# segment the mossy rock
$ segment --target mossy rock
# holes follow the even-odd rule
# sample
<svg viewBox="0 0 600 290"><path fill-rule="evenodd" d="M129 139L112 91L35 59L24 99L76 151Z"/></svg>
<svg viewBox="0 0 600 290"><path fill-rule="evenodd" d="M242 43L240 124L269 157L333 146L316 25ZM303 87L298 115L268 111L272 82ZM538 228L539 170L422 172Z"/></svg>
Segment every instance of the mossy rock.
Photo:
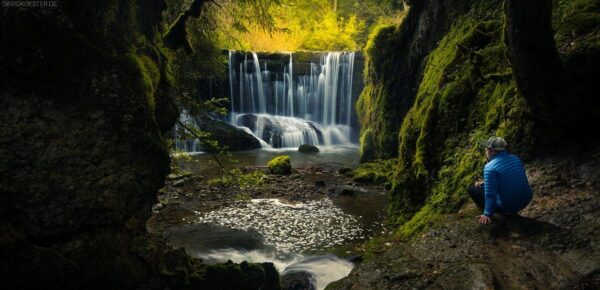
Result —
<svg viewBox="0 0 600 290"><path fill-rule="evenodd" d="M346 174L352 174L353 179L355 182L375 184L383 184L391 180L391 176L393 175L393 172L397 165L398 159L389 159L387 160L377 160L373 162L369 163L365 163L360 166L352 171L351 171Z"/></svg>
<svg viewBox="0 0 600 290"><path fill-rule="evenodd" d="M299 146L298 151L301 153L317 153L321 151L316 146L309 144L303 144Z"/></svg>
<svg viewBox="0 0 600 290"><path fill-rule="evenodd" d="M375 173L377 172L371 171L364 171L360 170L355 173L353 179L354 181L362 183L379 184L384 183L388 180L385 176Z"/></svg>
<svg viewBox="0 0 600 290"><path fill-rule="evenodd" d="M279 156L273 159L267 163L267 165L271 173L281 175L286 175L291 173L291 164L289 156L285 155L281 156Z"/></svg>

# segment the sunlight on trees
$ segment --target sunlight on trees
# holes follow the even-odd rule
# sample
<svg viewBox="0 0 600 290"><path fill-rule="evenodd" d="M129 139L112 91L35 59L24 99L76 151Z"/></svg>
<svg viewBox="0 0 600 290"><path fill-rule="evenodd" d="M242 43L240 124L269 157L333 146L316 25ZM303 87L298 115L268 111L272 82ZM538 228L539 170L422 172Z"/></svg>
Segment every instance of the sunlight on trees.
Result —
<svg viewBox="0 0 600 290"><path fill-rule="evenodd" d="M393 22L401 9L401 5L392 0L369 0L365 1L351 0L339 0L335 1L325 0L282 0L281 3L272 3L268 11L273 20L274 29L265 29L257 25L252 25L251 19L239 19L235 13L218 14L218 22L222 24L218 30L220 46L227 49L266 51L327 50L359 50L364 47L369 31L377 24ZM230 1L222 6L226 10L239 5L236 1ZM236 24L249 23L247 31L237 29Z"/></svg>

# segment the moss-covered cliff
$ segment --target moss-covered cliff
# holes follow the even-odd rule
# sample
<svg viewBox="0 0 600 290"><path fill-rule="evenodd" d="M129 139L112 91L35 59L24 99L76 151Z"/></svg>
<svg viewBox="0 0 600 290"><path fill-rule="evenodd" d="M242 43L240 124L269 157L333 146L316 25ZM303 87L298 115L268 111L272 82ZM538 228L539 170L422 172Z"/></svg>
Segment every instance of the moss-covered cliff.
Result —
<svg viewBox="0 0 600 290"><path fill-rule="evenodd" d="M169 63L161 44L160 25L165 4L162 0L56 1L57 7L13 7L2 5L0 22L0 78L2 85L0 91L0 261L0 277L3 287L13 289L48 288L78 289L185 288L196 287L214 289L224 285L269 289L279 288L277 274L272 265L228 265L208 267L178 251L169 249L164 243L149 236L145 225L156 199L156 194L169 170L169 157L163 134L172 127L179 114L169 93L171 82Z"/></svg>
<svg viewBox="0 0 600 290"><path fill-rule="evenodd" d="M476 148L479 141L492 135L504 136L510 143L512 151L525 158L530 157L539 142L553 138L553 132L521 94L523 87L517 87L512 65L507 56L504 1L413 1L401 25L381 28L372 38L367 49L366 87L357 105L362 125L361 150L363 161L399 156L390 197L389 215L392 223L402 224L401 233L410 234L421 229L438 214L456 210L464 204L467 186L478 178L485 160L480 148ZM597 1L555 1L554 25L557 30L558 47L562 49L564 59L574 59L575 53L566 47L576 46L577 60L596 60L598 56L598 21L592 15L600 10ZM586 68L579 67L577 73L588 78L598 69L590 66ZM579 23L584 23L585 29L580 27ZM575 21L581 17L586 21ZM573 41L570 45L564 42Z"/></svg>

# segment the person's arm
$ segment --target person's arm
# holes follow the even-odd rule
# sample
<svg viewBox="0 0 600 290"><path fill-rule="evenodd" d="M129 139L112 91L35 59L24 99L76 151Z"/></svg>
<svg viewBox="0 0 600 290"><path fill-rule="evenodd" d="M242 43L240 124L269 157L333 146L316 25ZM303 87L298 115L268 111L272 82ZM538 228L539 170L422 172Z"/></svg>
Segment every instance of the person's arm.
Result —
<svg viewBox="0 0 600 290"><path fill-rule="evenodd" d="M498 187L497 180L497 175L495 171L491 169L486 168L484 171L484 182L485 200L485 204L484 215L490 218L493 214L494 209L496 205L497 196L498 192L497 187Z"/></svg>

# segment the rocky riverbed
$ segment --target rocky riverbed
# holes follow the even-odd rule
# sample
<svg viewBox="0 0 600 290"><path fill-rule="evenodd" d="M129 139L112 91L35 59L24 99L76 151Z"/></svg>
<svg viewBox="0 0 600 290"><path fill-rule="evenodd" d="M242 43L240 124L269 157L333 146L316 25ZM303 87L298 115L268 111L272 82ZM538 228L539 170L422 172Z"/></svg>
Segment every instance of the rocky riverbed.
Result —
<svg viewBox="0 0 600 290"><path fill-rule="evenodd" d="M474 217L481 212L470 203L457 213L442 215L430 225L428 229L415 237L407 238L391 235L367 243L364 262L358 264L347 278L332 284L326 289L599 289L600 283L600 184L600 156L597 152L575 156L570 154L537 160L528 164L528 174L535 193L533 202L522 212L520 217L504 218L497 215L491 225L478 225Z"/></svg>
<svg viewBox="0 0 600 290"><path fill-rule="evenodd" d="M220 184L212 184L203 177L192 174L175 174L168 177L166 185L160 192L158 196L159 200L154 209L154 214L148 222L148 229L153 232L159 232L166 227L176 224L189 223L200 213L208 213L224 207L231 206L241 201L248 201L252 199L277 199L284 203L290 204L333 197L341 197L340 203L350 204L344 198L370 193L380 196L384 195L385 191L382 186L356 183L346 174L339 173L339 166L318 165L310 167L295 168L291 175L269 175L266 166L243 167L242 172L260 171L265 173L260 184L256 184L241 186L224 186ZM380 202L378 206L382 206L380 197Z"/></svg>
<svg viewBox="0 0 600 290"><path fill-rule="evenodd" d="M474 217L481 213L472 203L468 203L457 213L441 214L427 225L425 230L415 236L407 237L384 230L381 225L363 233L354 226L356 237L371 237L368 241L351 238L337 245L336 253L347 261L334 256L305 261L290 268L305 269L319 264L327 268L340 270L336 277L349 276L330 284L327 289L598 289L600 282L600 200L598 196L600 189L600 154L591 152L578 157L571 154L558 155L529 162L527 170L535 195L533 202L517 217L495 216L492 225L479 225ZM284 231L287 225L277 220L274 213L264 218L266 225L271 221L281 229L281 235L261 232L259 224L252 229L234 226L244 224L234 221L262 211L257 210L262 204L268 212L283 207L290 217L303 206L315 211L329 207L326 203L337 200L337 205L343 207L342 199L363 209L371 206L358 198L365 193L385 195L385 190L380 186L358 184L335 168L325 167L295 169L289 176L266 175L264 182L259 185L236 187L211 186L204 180L193 176L173 178L164 189L149 225L151 231L166 233L183 225L191 225L209 221L223 228L236 229L235 237L243 236L248 247L262 251L207 252L205 244L196 243L196 249L184 240L172 239L178 235L170 235L173 244L184 247L207 261L223 259L246 259L249 254L273 261L283 274L285 284L290 289L313 289L315 284L321 289L331 281L305 272L283 270L302 259L292 255L283 259L277 248L270 248L264 244L283 246L283 252L301 252L295 239L310 236ZM354 221L350 218L338 222L350 228ZM339 229L323 228L334 238ZM330 211L325 215L330 214L343 217L343 212ZM382 216L370 218L383 222ZM228 232L222 240L231 240ZM322 255L327 246L319 246ZM305 243L308 249L317 244ZM266 170L254 167L246 170ZM351 236L352 231L340 231ZM237 207L241 203L246 203L245 207Z"/></svg>
<svg viewBox="0 0 600 290"><path fill-rule="evenodd" d="M162 190L148 225L149 230L162 236L173 246L184 248L188 255L201 259L207 263L220 263L229 261L273 262L282 275L283 289L323 289L329 283L348 275L353 266L349 260L332 255L332 250L352 244L362 243L368 238L384 231L383 222L386 198L383 187L353 182L350 169L328 164L320 164L294 168L291 175L271 175L265 166L241 167L241 174L255 173L251 184L234 184L220 181L217 175L207 178L188 173L170 175L166 186Z"/></svg>

